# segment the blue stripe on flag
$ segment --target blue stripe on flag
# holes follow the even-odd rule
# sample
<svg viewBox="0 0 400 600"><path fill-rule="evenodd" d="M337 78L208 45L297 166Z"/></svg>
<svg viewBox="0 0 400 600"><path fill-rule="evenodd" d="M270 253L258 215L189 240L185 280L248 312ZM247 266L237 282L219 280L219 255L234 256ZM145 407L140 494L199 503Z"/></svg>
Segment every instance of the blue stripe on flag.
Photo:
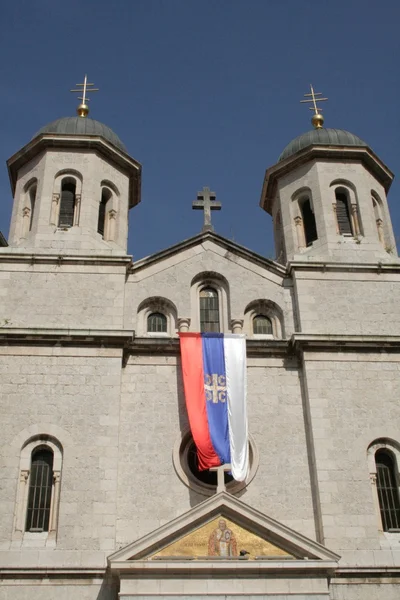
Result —
<svg viewBox="0 0 400 600"><path fill-rule="evenodd" d="M211 440L214 448L221 461L221 464L230 464L230 450L227 399L225 362L224 351L224 338L223 334L209 333L211 334L202 334L203 362L204 380L207 414L208 421Z"/></svg>

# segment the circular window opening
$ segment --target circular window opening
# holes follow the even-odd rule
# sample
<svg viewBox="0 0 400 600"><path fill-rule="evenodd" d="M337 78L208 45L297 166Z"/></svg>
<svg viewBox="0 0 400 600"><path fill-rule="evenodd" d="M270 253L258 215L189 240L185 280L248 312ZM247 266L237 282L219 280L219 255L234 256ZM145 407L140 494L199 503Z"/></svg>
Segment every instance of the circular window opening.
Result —
<svg viewBox="0 0 400 600"><path fill-rule="evenodd" d="M183 438L179 437L176 441L173 452L173 460L176 472L184 484L198 492L210 496L216 493L217 482L217 472L208 470L200 471L198 467L198 463L197 450L191 432L187 431ZM252 436L249 436L249 472L246 481L242 482L235 481L232 476L227 472L224 473L225 484L227 489L230 493L235 493L246 487L252 480L257 472L259 461L258 453Z"/></svg>
<svg viewBox="0 0 400 600"><path fill-rule="evenodd" d="M214 486L217 486L217 472L208 470L199 470L197 449L193 440L188 446L187 457L187 461L190 471L200 482ZM225 485L233 481L234 481L232 475L225 471L224 475L225 481Z"/></svg>

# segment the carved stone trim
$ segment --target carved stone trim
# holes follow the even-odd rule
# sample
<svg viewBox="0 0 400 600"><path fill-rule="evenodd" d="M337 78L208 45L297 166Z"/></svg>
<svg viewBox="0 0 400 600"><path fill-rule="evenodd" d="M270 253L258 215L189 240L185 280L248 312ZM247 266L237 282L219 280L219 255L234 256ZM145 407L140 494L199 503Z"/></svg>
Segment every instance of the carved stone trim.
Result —
<svg viewBox="0 0 400 600"><path fill-rule="evenodd" d="M298 246L299 249L303 249L306 247L304 231L303 222L303 220L301 216L296 216L294 219L297 234Z"/></svg>
<svg viewBox="0 0 400 600"><path fill-rule="evenodd" d="M190 327L191 319L189 318L178 318L177 320L178 328L179 332L188 332Z"/></svg>
<svg viewBox="0 0 400 600"><path fill-rule="evenodd" d="M52 225L56 226L58 221L59 204L60 198L60 193L53 193L52 198L51 208L50 221L50 225Z"/></svg>
<svg viewBox="0 0 400 600"><path fill-rule="evenodd" d="M231 319L231 324L230 322L232 333L237 334L241 334L243 331L243 326L244 320L242 319Z"/></svg>

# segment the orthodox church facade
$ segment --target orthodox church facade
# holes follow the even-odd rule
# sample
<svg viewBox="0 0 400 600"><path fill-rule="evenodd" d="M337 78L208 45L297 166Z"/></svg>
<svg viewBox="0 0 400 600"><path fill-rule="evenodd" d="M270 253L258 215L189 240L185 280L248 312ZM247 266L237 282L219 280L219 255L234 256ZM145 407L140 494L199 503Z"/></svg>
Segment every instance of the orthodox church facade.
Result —
<svg viewBox="0 0 400 600"><path fill-rule="evenodd" d="M110 128L87 117L87 109L80 107L80 115L50 123L8 161L14 203L8 244L0 237L0 446L0 600L95 600L179 598L298 600L397 600L400 593L400 376L400 270L387 199L393 174L363 140L344 130L324 129L318 114L313 129L290 143L264 177L260 204L273 219L277 261L269 260L214 233L208 222L201 234L137 262L127 254L128 210L140 202L141 167ZM179 332L214 331L246 334L250 470L245 482L234 482L228 474L199 471L187 417L180 364ZM205 188L198 198L208 211L214 206L212 194Z"/></svg>

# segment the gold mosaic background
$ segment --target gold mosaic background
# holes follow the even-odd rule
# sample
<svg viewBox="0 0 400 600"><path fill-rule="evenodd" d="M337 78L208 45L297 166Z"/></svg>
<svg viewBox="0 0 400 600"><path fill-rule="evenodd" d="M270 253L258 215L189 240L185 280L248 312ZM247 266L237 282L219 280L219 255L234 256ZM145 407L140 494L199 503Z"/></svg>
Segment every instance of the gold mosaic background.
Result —
<svg viewBox="0 0 400 600"><path fill-rule="evenodd" d="M209 539L214 530L218 528L219 521L223 519L236 538L237 548L237 554L243 549L249 552L248 558L251 559L261 555L272 556L290 556L288 553L260 537L248 531L221 515L210 522L164 548L160 551L154 554L152 558L156 557L179 556L208 556Z"/></svg>

